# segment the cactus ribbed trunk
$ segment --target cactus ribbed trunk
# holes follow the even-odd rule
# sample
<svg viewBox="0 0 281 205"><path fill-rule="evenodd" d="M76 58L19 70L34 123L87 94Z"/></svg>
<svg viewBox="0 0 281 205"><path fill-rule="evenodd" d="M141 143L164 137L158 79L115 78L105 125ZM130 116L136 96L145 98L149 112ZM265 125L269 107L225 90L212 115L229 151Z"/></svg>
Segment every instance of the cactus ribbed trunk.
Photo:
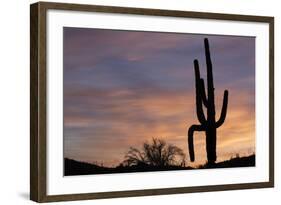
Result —
<svg viewBox="0 0 281 205"><path fill-rule="evenodd" d="M216 154L216 143L217 145L216 129L224 123L226 116L228 100L228 91L226 90L224 91L224 95L222 108L220 117L218 121L216 121L215 103L214 96L214 92L215 90L213 80L212 64L211 59L208 38L204 39L205 51L207 70L207 95L206 93L204 81L200 76L200 73L198 60L194 60L195 79L196 95L196 110L198 121L201 123L198 125L193 125L189 128L188 133L188 141L190 160L193 161L195 160L194 153L193 137L194 131L205 131L206 139L206 148L208 163L211 164L215 162L217 157ZM206 118L204 112L203 108L203 104L207 110L207 116Z"/></svg>
<svg viewBox="0 0 281 205"><path fill-rule="evenodd" d="M214 126L211 126L207 127L205 132L206 134L206 148L208 163L214 163L216 160L216 128Z"/></svg>

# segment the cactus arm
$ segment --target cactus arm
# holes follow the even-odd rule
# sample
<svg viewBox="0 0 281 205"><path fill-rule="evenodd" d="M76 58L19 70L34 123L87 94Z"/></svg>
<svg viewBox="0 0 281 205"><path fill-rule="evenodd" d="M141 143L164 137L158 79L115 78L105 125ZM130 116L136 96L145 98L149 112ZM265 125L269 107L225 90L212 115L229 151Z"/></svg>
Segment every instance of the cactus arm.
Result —
<svg viewBox="0 0 281 205"><path fill-rule="evenodd" d="M213 78L212 65L210 52L208 39L206 37L204 40L205 49L205 53L207 70L207 79L208 103L208 111L207 109L208 120L213 121L215 121L215 110L214 93L214 87Z"/></svg>
<svg viewBox="0 0 281 205"><path fill-rule="evenodd" d="M213 92L214 87L213 83L213 79L212 66L211 58L210 54L209 43L207 38L204 39L205 51L206 60L207 72L207 77L208 93L208 97L211 91L212 94Z"/></svg>
<svg viewBox="0 0 281 205"><path fill-rule="evenodd" d="M205 118L203 109L202 104L202 97L200 90L201 92L200 85L200 74L198 60L194 60L195 77L196 94L196 109L197 117L199 121L201 124L205 124L206 122L206 118Z"/></svg>
<svg viewBox="0 0 281 205"><path fill-rule="evenodd" d="M193 139L194 135L194 131L204 131L205 129L206 128L202 125L192 125L188 130L188 143L189 153L190 159L193 163L195 159L194 152L194 144Z"/></svg>
<svg viewBox="0 0 281 205"><path fill-rule="evenodd" d="M207 108L208 104L207 98L205 90L204 81L201 77L200 80L200 90L202 91L200 91L202 99L202 101L205 107Z"/></svg>
<svg viewBox="0 0 281 205"><path fill-rule="evenodd" d="M227 112L228 96L228 90L225 90L224 92L223 103L221 111L221 114L219 119L216 123L216 127L218 128L219 127L224 123L226 116Z"/></svg>

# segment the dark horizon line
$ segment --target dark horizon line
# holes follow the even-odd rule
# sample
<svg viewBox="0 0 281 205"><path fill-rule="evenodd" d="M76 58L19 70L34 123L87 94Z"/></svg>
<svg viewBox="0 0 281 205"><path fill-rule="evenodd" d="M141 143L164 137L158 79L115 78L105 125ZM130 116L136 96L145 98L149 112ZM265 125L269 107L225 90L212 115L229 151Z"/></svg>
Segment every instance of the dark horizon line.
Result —
<svg viewBox="0 0 281 205"><path fill-rule="evenodd" d="M106 166L100 165L104 163L98 163L100 162L96 161L97 162L96 164L93 160L92 162L86 161L81 160L68 157L64 157L64 161L65 159L72 160L78 162L84 163L86 164L99 166L105 168L115 168L121 165L123 161L119 162L119 164L110 166ZM252 154L239 155L241 154L237 153L234 155L233 155L229 158L222 161L219 161L219 160L214 163L219 163L234 159L239 158L254 156L255 156L255 152L250 153ZM195 169L200 166L205 165L207 163L207 159L205 162L201 164L197 164L196 166L185 166L175 165L173 166L187 167L191 167ZM186 162L190 162L188 161L186 160Z"/></svg>
<svg viewBox="0 0 281 205"><path fill-rule="evenodd" d="M242 157L239 156L234 158L213 164L208 164L208 163L201 165L197 167L186 166L176 165L163 166L145 165L121 166L120 165L114 168L105 167L101 167L97 165L81 162L72 159L64 158L64 176L88 175L99 174L112 174L129 173L144 172L167 171L181 171L186 170L203 169L226 168L235 168L248 167L252 167L256 166L256 158L255 153L251 155Z"/></svg>

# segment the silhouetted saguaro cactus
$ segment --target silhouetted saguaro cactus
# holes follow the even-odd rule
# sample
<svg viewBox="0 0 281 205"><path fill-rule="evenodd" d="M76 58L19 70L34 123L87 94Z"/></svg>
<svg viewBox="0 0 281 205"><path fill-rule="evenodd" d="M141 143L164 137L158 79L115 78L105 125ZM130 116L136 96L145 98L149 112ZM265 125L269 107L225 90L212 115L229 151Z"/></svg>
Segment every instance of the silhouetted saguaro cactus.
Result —
<svg viewBox="0 0 281 205"><path fill-rule="evenodd" d="M209 47L209 43L207 37L204 40L205 47L205 51L207 70L207 95L205 89L204 80L200 77L199 64L197 59L194 60L195 79L196 95L196 111L198 120L201 124L195 124L190 127L188 131L188 142L190 159L192 162L195 160L194 153L194 148L193 137L194 131L205 131L206 137L206 148L208 163L210 164L215 162L217 157L216 154L216 129L221 126L224 122L226 117L228 100L228 90L224 90L223 103L220 117L217 122L216 119L214 93L214 89L215 91L213 80L212 65ZM207 112L207 116L206 118L204 112L203 108L203 104L206 108Z"/></svg>

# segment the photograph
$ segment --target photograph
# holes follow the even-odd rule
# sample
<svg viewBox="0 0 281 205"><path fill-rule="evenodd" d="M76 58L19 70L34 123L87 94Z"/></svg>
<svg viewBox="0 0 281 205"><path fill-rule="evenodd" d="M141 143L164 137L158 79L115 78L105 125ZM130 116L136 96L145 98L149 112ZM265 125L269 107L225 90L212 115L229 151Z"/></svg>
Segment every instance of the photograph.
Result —
<svg viewBox="0 0 281 205"><path fill-rule="evenodd" d="M63 144L64 176L171 171L248 167L254 167L256 154L255 111L255 61L256 40L255 36L220 35L213 35L201 33L186 33L90 28L70 27L64 26L63 31Z"/></svg>

